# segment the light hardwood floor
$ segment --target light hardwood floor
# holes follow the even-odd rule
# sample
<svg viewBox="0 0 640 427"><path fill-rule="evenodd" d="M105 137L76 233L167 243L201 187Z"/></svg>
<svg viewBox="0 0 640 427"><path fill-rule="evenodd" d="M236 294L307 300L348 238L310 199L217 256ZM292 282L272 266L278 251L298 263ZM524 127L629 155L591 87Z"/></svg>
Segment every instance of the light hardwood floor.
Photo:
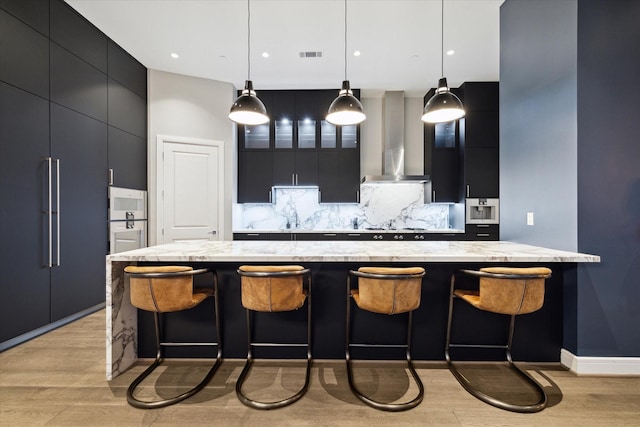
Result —
<svg viewBox="0 0 640 427"><path fill-rule="evenodd" d="M234 387L244 362L240 360L226 360L207 388L192 398L171 407L153 410L134 409L127 404L125 394L128 384L146 366L146 362L137 364L124 374L109 383L105 378L104 311L100 311L0 354L0 426L74 425L89 426L140 426L205 425L228 426L373 426L377 425L470 426L640 426L640 377L578 377L555 365L534 365L530 372L544 384L549 393L549 407L538 414L519 414L503 411L484 404L464 391L447 369L444 363L416 363L426 391L424 401L415 409L400 413L388 413L375 410L358 401L349 390L343 361L315 361L310 390L299 402L279 410L261 411L247 408L236 399ZM244 390L253 397L273 399L301 385L304 364L296 362L259 361L251 374ZM356 376L362 389L380 399L401 399L416 391L400 363L361 363L356 364ZM165 396L180 390L180 386L197 382L207 369L207 364L200 361L171 362L166 369L150 379L152 385L141 390L143 396ZM495 373L504 374L504 369L479 365L464 365L463 369L471 376L491 378L490 387L518 399L509 381L497 381Z"/></svg>

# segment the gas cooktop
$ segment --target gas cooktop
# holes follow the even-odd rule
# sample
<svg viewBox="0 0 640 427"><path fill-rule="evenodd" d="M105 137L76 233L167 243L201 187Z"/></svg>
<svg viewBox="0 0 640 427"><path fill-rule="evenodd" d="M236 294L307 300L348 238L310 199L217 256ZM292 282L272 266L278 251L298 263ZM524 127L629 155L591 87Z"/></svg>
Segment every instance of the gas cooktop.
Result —
<svg viewBox="0 0 640 427"><path fill-rule="evenodd" d="M379 227L367 227L366 230L377 231L424 231L427 229L421 228L407 227L399 229L391 229Z"/></svg>

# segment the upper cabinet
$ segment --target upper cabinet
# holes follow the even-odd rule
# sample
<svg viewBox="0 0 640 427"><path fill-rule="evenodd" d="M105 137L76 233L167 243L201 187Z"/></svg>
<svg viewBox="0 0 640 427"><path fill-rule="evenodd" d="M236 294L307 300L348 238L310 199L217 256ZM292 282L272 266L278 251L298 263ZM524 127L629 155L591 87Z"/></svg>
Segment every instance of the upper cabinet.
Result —
<svg viewBox="0 0 640 427"><path fill-rule="evenodd" d="M432 184L432 202L447 203L458 203L462 197L461 191L460 174L461 153L460 146L460 125L458 121L424 125L424 174L430 176ZM424 104L436 93L433 87L424 97ZM463 95L459 89L452 89L452 92L463 100Z"/></svg>
<svg viewBox="0 0 640 427"><path fill-rule="evenodd" d="M437 124L424 124L425 156L425 173L431 176L433 193L432 198L434 202L443 202L456 203L461 202L466 198L499 198L499 137L498 82L466 82L458 88L451 89L463 102L466 113L464 118L453 122ZM425 103L436 91L432 88L425 97Z"/></svg>
<svg viewBox="0 0 640 427"><path fill-rule="evenodd" d="M465 117L460 120L460 142L464 159L463 175L464 185L464 195L468 198L499 198L499 192L499 86L498 82L466 82L460 88L464 94Z"/></svg>
<svg viewBox="0 0 640 427"><path fill-rule="evenodd" d="M337 90L278 90L274 91L259 91L258 96L264 102L271 120L268 124L253 126L238 125L238 180L238 203L250 202L255 203L267 202L271 200L270 190L272 186L318 186L320 190L320 202L357 202L360 176L359 126L336 127L325 120L328 107L337 94Z"/></svg>

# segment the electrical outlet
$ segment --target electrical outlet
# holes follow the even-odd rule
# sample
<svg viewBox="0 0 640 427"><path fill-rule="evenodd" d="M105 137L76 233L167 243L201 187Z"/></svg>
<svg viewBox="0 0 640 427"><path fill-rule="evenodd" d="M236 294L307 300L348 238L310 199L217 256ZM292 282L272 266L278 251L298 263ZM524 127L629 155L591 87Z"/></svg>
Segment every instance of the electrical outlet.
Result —
<svg viewBox="0 0 640 427"><path fill-rule="evenodd" d="M527 212L527 225L529 226L533 226L534 224L534 213L532 212Z"/></svg>

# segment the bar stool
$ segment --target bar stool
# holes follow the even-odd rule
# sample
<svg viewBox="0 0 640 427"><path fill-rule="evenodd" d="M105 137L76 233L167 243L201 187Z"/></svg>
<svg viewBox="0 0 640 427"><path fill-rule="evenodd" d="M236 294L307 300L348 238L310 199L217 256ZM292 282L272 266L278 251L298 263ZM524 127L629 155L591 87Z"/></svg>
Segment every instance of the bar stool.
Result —
<svg viewBox="0 0 640 427"><path fill-rule="evenodd" d="M262 266L242 265L237 271L241 279L241 293L242 304L246 311L248 347L246 363L236 383L236 393L240 401L247 406L257 409L276 409L292 404L301 398L308 390L310 378L310 371L312 363L311 348L311 319L312 307L310 270L298 265ZM251 369L253 361L252 348L257 347L307 347L307 360L304 386L296 393L282 400L271 402L264 402L251 399L242 392L242 387ZM307 343L284 344L257 342L252 342L252 318L251 311L264 312L281 312L297 310L304 305L307 299Z"/></svg>
<svg viewBox="0 0 640 427"><path fill-rule="evenodd" d="M541 308L544 302L545 280L551 276L551 270L545 267L523 268L489 267L478 270L461 270L461 272L479 278L479 291L455 289L455 272L451 277L451 284L445 353L446 360L450 370L464 388L475 397L493 406L510 411L526 413L539 412L547 406L547 397L541 385L527 373L513 363L511 353L515 322L515 316L534 312ZM535 389L540 397L537 403L522 405L512 404L488 395L473 387L470 381L460 373L451 361L449 351L451 347L492 348L505 349L508 366L516 372L529 384ZM477 309L495 313L510 315L510 325L506 345L492 345L451 343L451 330L454 302L454 298L464 301Z"/></svg>
<svg viewBox="0 0 640 427"><path fill-rule="evenodd" d="M422 402L424 394L424 387L413 366L411 354L412 311L420 306L422 278L425 274L425 270L420 267L398 268L376 267L362 267L355 271L350 269L347 280L346 340L346 361L349 386L356 397L366 404L376 409L395 412L412 409ZM350 347L394 347L405 348L408 367L419 390L417 396L410 401L402 403L389 403L379 402L363 394L356 386L353 379L352 364L350 353ZM394 314L407 313L407 327L406 344L396 345L380 345L360 343L351 343L351 298L360 309L376 313L392 315ZM352 276L358 285L352 289Z"/></svg>
<svg viewBox="0 0 640 427"><path fill-rule="evenodd" d="M195 269L187 266L128 266L123 270L130 281L130 297L132 305L140 309L153 312L154 316L156 347L157 352L154 362L132 382L127 391L127 400L129 404L137 408L152 409L164 407L177 403L194 395L206 386L222 362L221 329L220 325L217 277L216 272L208 269ZM153 401L143 401L134 397L135 388L163 362L163 349L170 346L217 346L217 352L216 361L202 381L190 390L171 398ZM212 295L214 299L217 342L196 343L192 342L164 342L160 318L162 313L175 312L193 308ZM193 276L207 273L213 273L213 289L193 289Z"/></svg>

